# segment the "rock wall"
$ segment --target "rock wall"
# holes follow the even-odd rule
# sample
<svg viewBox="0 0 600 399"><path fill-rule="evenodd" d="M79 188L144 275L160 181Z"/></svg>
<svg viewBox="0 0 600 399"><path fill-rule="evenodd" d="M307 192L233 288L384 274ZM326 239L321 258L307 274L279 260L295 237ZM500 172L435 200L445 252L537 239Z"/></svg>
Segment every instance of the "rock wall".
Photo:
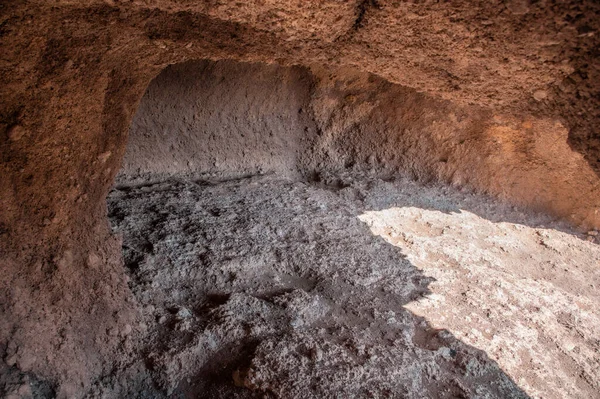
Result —
<svg viewBox="0 0 600 399"><path fill-rule="evenodd" d="M198 179L203 178L223 179L265 173L296 175L306 167L311 154L310 143L316 135L316 125L310 114L309 104L313 77L306 68L224 61L217 62L201 61L175 65L167 68L151 83L132 122L127 149L116 185L160 179L172 175L184 175Z"/></svg>
<svg viewBox="0 0 600 399"><path fill-rule="evenodd" d="M567 129L556 119L496 114L482 107L457 105L390 82L380 77L351 68L295 67L228 61L197 61L168 67L150 85L140 104L131 126L127 149L116 185L139 184L177 175L195 179L223 179L265 173L276 173L309 180L344 172L363 173L389 178L407 176L423 181L441 181L500 197L510 202L546 211L585 228L591 228L600 224L597 212L600 205L596 192L600 180L583 157L567 145Z"/></svg>
<svg viewBox="0 0 600 399"><path fill-rule="evenodd" d="M563 215L571 211L573 194L579 196L587 208L572 220L589 221L586 211L595 212L586 199L596 197L600 139L598 135L598 22L598 2L457 1L453 3L376 1L323 1L311 3L273 0L247 3L138 0L127 2L88 0L33 1L11 0L0 5L0 191L0 352L3 371L9 366L47 382L62 397L75 397L102 373L109 373L117 352L126 353L132 344L129 332L136 327L135 307L121 269L119 237L112 237L107 224L105 199L121 163L126 148L127 132L139 102L151 79L170 64L199 59L233 59L238 61L325 66L318 74L323 90L314 92L315 120L329 140L321 143L322 154L350 145L354 136L330 136L329 132L373 132L391 144L379 148L381 165L396 154L396 166L424 175L466 183L515 199L518 191L531 202L540 201ZM419 102L431 102L413 91L403 111L373 107L361 100L352 108L353 99L374 94L353 93L332 99L326 94L341 90L328 80L329 68L350 67L451 102L461 107L483 109L483 121L456 111L436 121L433 116L449 108L437 101L438 111L423 114ZM431 135L412 134L387 136L381 128L370 130L361 120L377 118L379 126L394 126L393 112L404 112L404 118L428 122ZM413 163L394 146L423 154L421 147L433 149L422 163ZM482 167L476 169L467 162L462 170L457 164L468 156L481 157ZM523 183L548 172L551 180L534 181L534 189ZM377 79L373 83L378 90L389 84ZM475 143L467 150L460 149L463 143ZM563 144L567 136L574 153ZM452 142L457 150L446 153Z"/></svg>

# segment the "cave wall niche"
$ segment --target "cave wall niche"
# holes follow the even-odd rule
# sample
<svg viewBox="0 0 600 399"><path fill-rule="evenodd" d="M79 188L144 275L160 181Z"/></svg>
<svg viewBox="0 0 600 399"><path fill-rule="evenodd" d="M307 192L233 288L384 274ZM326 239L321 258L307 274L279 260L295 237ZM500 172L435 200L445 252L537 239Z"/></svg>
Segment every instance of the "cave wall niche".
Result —
<svg viewBox="0 0 600 399"><path fill-rule="evenodd" d="M226 179L258 174L275 173L296 179L317 180L330 184L341 173L359 174L382 178L408 176L421 181L440 181L486 193L516 204L551 213L585 229L599 225L598 200L594 195L599 178L580 155L567 145L568 130L557 120L535 118L529 115L513 116L496 114L485 108L459 106L389 82L377 76L350 68L328 68L316 65L283 67L276 64L199 60L169 66L151 82L132 121L126 151L120 171L116 178L116 185L140 184L176 176L198 179Z"/></svg>
<svg viewBox="0 0 600 399"><path fill-rule="evenodd" d="M150 84L132 121L127 148L122 165L115 184L133 184L175 176L184 176L197 179L207 178L223 179L275 172L292 177L300 171L311 149L310 145L316 134L316 126L309 109L313 78L307 68L227 61L216 62L203 60L169 66Z"/></svg>
<svg viewBox="0 0 600 399"><path fill-rule="evenodd" d="M511 202L543 210L576 222L594 223L594 219L585 219L596 203L591 193L597 180L581 156L567 147L567 130L555 120L502 115L477 107L465 108L421 94L373 75L350 68L329 68L317 66L282 66L275 64L199 60L169 66L150 83L131 122L127 147L115 185L121 188L112 199L112 221L126 214L115 203L142 193L133 207L142 209L140 218L150 221L145 228L132 232L133 239L125 240L125 262L134 282L137 268L143 263L141 274L154 275L147 266L164 255L151 237L158 233L147 226L170 226L170 230L158 227L159 234L174 243L173 253L184 254L173 265L187 263L184 259L195 258L178 243L203 246L202 240L178 241L177 231L195 231L189 219L177 219L180 214L198 214L202 224L209 225L208 231L237 231L236 224L218 228L204 214L226 221L232 215L210 206L199 206L203 201L188 192L192 180L207 183L233 179L237 181L218 185L219 190L228 184L261 185L267 180L238 178L266 174L324 184L334 189L342 188L349 179L411 177L422 182L439 181L488 193ZM181 295L163 276L186 275L175 266L163 275L162 288L154 291L143 284L134 284L141 308L147 307L143 297L161 298ZM170 202L145 208L140 205L160 191L171 191ZM171 386L177 386L181 374L165 372ZM181 212L177 205L195 198L187 212ZM203 261L199 269L219 268L221 264ZM194 357L185 353L181 358L193 365ZM223 189L216 197L236 197ZM144 247L149 248L151 262L144 259ZM281 223L294 231L296 223ZM127 186L145 186L139 192ZM269 209L276 201L260 204ZM188 180L184 182L163 182L170 179ZM275 244L263 239L267 247ZM192 282L195 291L201 289Z"/></svg>

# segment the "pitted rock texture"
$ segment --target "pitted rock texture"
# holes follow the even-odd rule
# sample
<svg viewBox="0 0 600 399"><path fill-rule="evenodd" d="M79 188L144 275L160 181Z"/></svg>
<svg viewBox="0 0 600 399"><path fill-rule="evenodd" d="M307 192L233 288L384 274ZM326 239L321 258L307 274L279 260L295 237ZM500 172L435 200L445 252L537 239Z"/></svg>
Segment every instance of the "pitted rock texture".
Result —
<svg viewBox="0 0 600 399"><path fill-rule="evenodd" d="M200 61L174 65L162 72L150 85L140 104L132 123L127 149L116 184L134 184L175 176L220 179L267 173L272 173L309 180L324 172L368 172L379 177L410 176L421 181L440 181L494 195L515 203L546 211L588 229L600 225L599 178L583 157L567 145L567 129L557 120L495 114L481 107L456 105L447 101L437 100L376 76L350 68L294 67L225 61Z"/></svg>
<svg viewBox="0 0 600 399"><path fill-rule="evenodd" d="M264 397L291 398L381 397L500 398L593 398L598 389L598 296L594 287L600 283L600 247L547 216L499 203L490 198L437 185L423 186L407 180L388 181L346 174L311 183L286 180L270 175L219 182L170 180L138 187L114 190L109 197L109 216L117 232L123 235L125 262L132 290L143 312L142 343L118 371L109 373L92 388L93 396L128 397L154 389L152 396L230 398Z"/></svg>
<svg viewBox="0 0 600 399"><path fill-rule="evenodd" d="M516 149L514 162L545 170L535 154L539 152L559 162L550 169L560 173L565 152L564 146L553 156L552 143L562 144L568 134L568 143L598 175L599 144L598 131L598 4L593 1L502 1L406 2L390 1L252 2L139 0L129 1L41 1L11 0L0 5L0 188L0 265L4 277L0 283L0 350L4 363L63 397L73 397L88 389L97 376L113 368L116 352L134 344L129 333L140 316L123 274L119 240L112 235L106 219L106 196L120 167L125 151L128 131L138 105L151 80L169 65L192 60L232 60L324 69L350 68L464 107L478 107L500 117L501 128L492 130L489 137L499 145L476 147L490 171L485 178L497 186L494 193L513 200L517 191L537 199L536 191L504 176L515 176L496 169L505 158L493 158L501 146ZM540 182L536 189L555 197L562 213L570 213L571 201L562 196L570 191L571 180L589 176L577 163L569 165L556 193L553 183ZM317 107L316 122L360 116L361 112L329 113L326 100ZM591 189L573 190L582 198L596 198L597 183ZM554 130L561 139L546 140L546 133L557 120L563 125ZM463 185L472 172L487 169L468 167L456 182ZM468 139L482 129L459 129ZM544 120L541 130L527 120Z"/></svg>

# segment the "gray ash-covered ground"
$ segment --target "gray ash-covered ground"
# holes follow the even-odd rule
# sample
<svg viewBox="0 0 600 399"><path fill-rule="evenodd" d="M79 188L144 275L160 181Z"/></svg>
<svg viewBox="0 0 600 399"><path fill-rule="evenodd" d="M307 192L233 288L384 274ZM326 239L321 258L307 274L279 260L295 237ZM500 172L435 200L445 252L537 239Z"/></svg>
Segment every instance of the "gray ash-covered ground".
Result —
<svg viewBox="0 0 600 399"><path fill-rule="evenodd" d="M122 344L130 358L97 383L89 396L245 398L250 397L313 398L446 398L591 397L598 384L598 372L591 368L598 359L598 307L598 297L593 290L570 293L564 279L543 295L559 295L551 300L582 304L586 310L572 309L570 315L548 313L533 329L553 329L552 321L571 316L580 320L585 331L565 329L579 338L566 366L529 367L525 358L510 351L524 339L506 333L514 323L529 325L525 316L536 310L499 314L493 320L494 332L481 331L489 340L472 341L460 329L477 330L480 326L469 311L495 315L495 306L530 306L517 300L501 305L486 289L473 301L470 285L485 286L485 281L471 277L480 269L479 261L451 255L462 248L485 259L476 237L435 248L433 241L419 242L416 252L409 249L418 239L465 238L463 230L493 238L496 226L518 226L514 240L531 246L520 250L544 257L553 238L566 236L577 254L551 252L555 257L569 256L565 267L584 274L589 284L600 279L577 265L599 263L598 247L544 216L519 210L486 197L439 186L423 187L411 181L320 177L319 182L306 183L265 176L220 182L173 180L149 185L114 189L108 199L109 215L115 231L122 235L125 262L130 278L129 284L139 303L142 319ZM553 356L552 346L537 342L524 350L531 361L538 353ZM515 274L527 266L527 259L490 265L498 272L514 266ZM484 250L510 246L511 236L498 233L503 239ZM547 238L529 243L522 237L530 232ZM450 277L434 270L464 268ZM473 217L454 226L452 215ZM557 389L543 380L554 378L562 386ZM540 271L534 278L538 281L552 279ZM561 352L552 358L561 364ZM426 263L439 268L428 271Z"/></svg>

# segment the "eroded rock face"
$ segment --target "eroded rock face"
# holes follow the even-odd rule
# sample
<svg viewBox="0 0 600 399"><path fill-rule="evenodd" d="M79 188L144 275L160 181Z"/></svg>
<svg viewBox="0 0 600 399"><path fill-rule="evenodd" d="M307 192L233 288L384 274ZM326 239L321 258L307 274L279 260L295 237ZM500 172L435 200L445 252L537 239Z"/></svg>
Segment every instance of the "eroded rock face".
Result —
<svg viewBox="0 0 600 399"><path fill-rule="evenodd" d="M307 180L318 179L319 174L350 171L382 177L409 176L421 181L442 181L461 187L465 186L506 199L513 203L543 210L588 228L599 225L600 220L596 212L600 201L593 194L599 179L587 162L567 145L567 130L558 120L527 115L516 116L475 106L462 106L426 95L352 68L325 68L321 66L293 67L230 61L196 61L167 67L150 85L140 104L132 123L127 150L117 181L118 185L130 185L175 176L197 179L227 179L257 174L274 173Z"/></svg>
<svg viewBox="0 0 600 399"><path fill-rule="evenodd" d="M310 107L310 100L314 79L308 68L244 63L229 61L193 61L168 67L152 82L144 96L132 121L126 154L116 181L117 185L143 183L149 180L175 175L201 178L225 179L258 174L275 173L293 176L308 170L315 151L313 144L318 133Z"/></svg>
<svg viewBox="0 0 600 399"><path fill-rule="evenodd" d="M0 283L0 349L5 363L46 382L64 397L85 391L94 378L111 367L116 347L123 351L132 345L129 332L135 323L135 306L122 272L119 240L108 231L105 199L125 153L127 133L138 104L151 79L169 64L201 59L222 59L304 66L316 83L309 102L314 122L332 141L314 141L322 161L352 159L363 145L382 168L467 185L522 203L541 207L578 222L598 227L597 202L599 145L598 126L598 4L594 2L478 2L428 3L373 1L311 3L279 1L250 3L166 1L62 1L10 1L0 7L0 45L4 51L0 63L0 177L0 259L4 278ZM412 133L396 128L399 120L420 128ZM338 158L325 156L337 151Z"/></svg>

